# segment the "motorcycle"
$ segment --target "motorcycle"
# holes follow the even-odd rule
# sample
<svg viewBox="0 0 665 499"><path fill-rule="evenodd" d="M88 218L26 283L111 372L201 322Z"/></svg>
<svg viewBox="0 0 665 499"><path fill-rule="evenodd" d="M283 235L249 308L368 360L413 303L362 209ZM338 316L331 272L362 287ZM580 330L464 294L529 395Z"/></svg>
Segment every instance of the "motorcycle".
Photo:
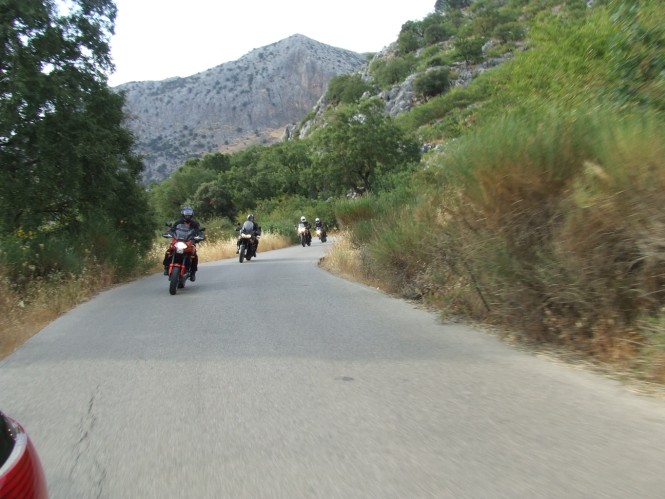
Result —
<svg viewBox="0 0 665 499"><path fill-rule="evenodd" d="M309 229L304 223L300 222L297 229L298 233L299 241L303 247L311 245L311 234Z"/></svg>
<svg viewBox="0 0 665 499"><path fill-rule="evenodd" d="M243 226L238 229L240 233L238 237L239 245L239 262L243 263L244 259L251 261L252 257L256 257L256 253L260 232L254 230L254 223L248 220L244 222Z"/></svg>
<svg viewBox="0 0 665 499"><path fill-rule="evenodd" d="M317 227L316 229L316 233L320 241L320 242L325 243L327 240L327 234L326 230L322 227Z"/></svg>
<svg viewBox="0 0 665 499"><path fill-rule="evenodd" d="M171 257L168 270L169 284L169 293L175 296L177 289L185 287L185 282L189 279L191 274L190 269L192 259L196 254L196 243L206 240L202 233L206 229L201 227L200 232L186 224L178 224L175 228L163 234L163 237L171 239L169 250Z"/></svg>

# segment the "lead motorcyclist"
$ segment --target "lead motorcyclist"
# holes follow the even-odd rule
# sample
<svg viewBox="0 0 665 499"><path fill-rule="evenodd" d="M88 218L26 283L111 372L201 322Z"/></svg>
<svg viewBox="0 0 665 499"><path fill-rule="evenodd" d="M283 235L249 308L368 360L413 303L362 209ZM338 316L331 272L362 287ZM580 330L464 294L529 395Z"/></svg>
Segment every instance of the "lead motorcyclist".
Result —
<svg viewBox="0 0 665 499"><path fill-rule="evenodd" d="M171 231L175 231L176 227L181 224L187 225L192 229L199 233L201 228L200 223L193 218L194 212L192 206L184 206L181 211L181 217L172 224ZM190 270L190 281L194 282L196 279L196 274L198 266L198 257L195 252L191 257ZM164 275L169 275L169 267L172 256L170 249L167 249L163 262L164 270Z"/></svg>
<svg viewBox="0 0 665 499"><path fill-rule="evenodd" d="M250 213L247 217L247 221L252 222L253 226L253 234L252 240L254 245L254 249L253 251L255 259L257 254L258 248L259 240L257 236L261 235L261 228L255 221L254 214ZM237 243L237 247L236 254L240 253L239 252L241 241L239 236ZM235 230L241 230L240 226Z"/></svg>

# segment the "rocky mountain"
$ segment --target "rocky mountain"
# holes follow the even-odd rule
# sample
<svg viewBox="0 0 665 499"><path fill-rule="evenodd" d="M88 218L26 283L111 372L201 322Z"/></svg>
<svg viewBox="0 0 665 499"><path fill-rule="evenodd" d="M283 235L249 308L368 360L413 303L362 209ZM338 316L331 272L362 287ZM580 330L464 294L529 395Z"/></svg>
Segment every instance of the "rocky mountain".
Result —
<svg viewBox="0 0 665 499"><path fill-rule="evenodd" d="M127 126L137 137L137 152L143 155L146 168L143 179L147 182L160 181L166 178L188 158L201 156L211 152L232 152L254 144L273 144L281 139L287 127L299 121L309 113L326 90L328 83L332 77L357 71L367 63L366 57L351 51L330 46L297 34L272 44L255 49L236 61L228 62L189 77L127 83L113 88L126 94Z"/></svg>

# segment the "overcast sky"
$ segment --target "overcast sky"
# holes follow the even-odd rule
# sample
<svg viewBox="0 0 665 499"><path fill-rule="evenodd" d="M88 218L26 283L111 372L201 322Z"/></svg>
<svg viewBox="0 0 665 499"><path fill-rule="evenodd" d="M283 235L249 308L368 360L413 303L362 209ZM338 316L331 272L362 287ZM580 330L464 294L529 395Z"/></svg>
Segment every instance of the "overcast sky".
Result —
<svg viewBox="0 0 665 499"><path fill-rule="evenodd" d="M176 76L185 77L240 58L252 50L281 40L295 34L301 34L325 44L358 52L377 52L396 40L402 26L406 21L422 19L433 11L435 0L409 0L395 3L384 0L294 0L283 2L271 0L115 0L118 10L115 35L112 40L112 57L117 69L109 78L109 85L114 86L131 81L160 80Z"/></svg>

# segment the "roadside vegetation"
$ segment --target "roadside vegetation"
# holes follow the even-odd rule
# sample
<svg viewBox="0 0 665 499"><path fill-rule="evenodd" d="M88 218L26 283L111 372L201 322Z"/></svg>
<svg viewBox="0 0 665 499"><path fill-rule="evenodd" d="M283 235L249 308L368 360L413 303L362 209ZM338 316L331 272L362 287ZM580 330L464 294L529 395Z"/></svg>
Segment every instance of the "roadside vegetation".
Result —
<svg viewBox="0 0 665 499"><path fill-rule="evenodd" d="M265 233L260 249L294 243L294 225L301 215L326 221L330 230L339 229L337 243L322 265L407 299L419 300L444 315L494 326L521 343L560 349L654 383L665 383L665 131L665 6L658 0L598 0L588 4L581 0L437 0L433 13L422 20L405 22L392 50L369 62L370 79L348 74L331 80L325 113L307 115L294 135L309 128L307 135L272 146L255 146L230 155L214 154L189 160L165 182L139 189L140 164L119 124L119 100L92 74L98 100L81 91L79 108L111 107L102 117L88 113L73 119L58 107L59 95L52 97L53 120L63 120L72 145L65 155L48 132L51 124L37 112L28 124L2 108L2 160L22 182L2 185L3 225L0 277L9 291L0 302L10 313L0 329L4 353L14 348L7 338L33 314L34 332L51 318L110 284L159 269L164 248L160 230L190 203L207 229L201 259L219 259L235 253L235 225L253 212ZM386 115L380 93L411 78L418 105L394 118ZM101 45L93 47L101 71L107 54ZM26 87L18 86L5 91L17 96ZM32 81L16 69L16 81Z"/></svg>
<svg viewBox="0 0 665 499"><path fill-rule="evenodd" d="M665 179L665 130L663 118L665 89L665 30L659 20L665 13L661 2L596 2L593 8L581 8L574 2L558 3L553 11L540 13L528 26L527 48L500 66L477 77L465 88L456 88L397 118L398 122L440 145L439 152L424 155L422 168L400 190L370 194L361 201L348 201L338 205L338 218L350 241L332 253L329 258L350 262L348 273L403 297L425 301L445 314L501 327L524 343L563 349L648 381L665 382L665 227L663 190ZM362 260L362 272L354 267Z"/></svg>

